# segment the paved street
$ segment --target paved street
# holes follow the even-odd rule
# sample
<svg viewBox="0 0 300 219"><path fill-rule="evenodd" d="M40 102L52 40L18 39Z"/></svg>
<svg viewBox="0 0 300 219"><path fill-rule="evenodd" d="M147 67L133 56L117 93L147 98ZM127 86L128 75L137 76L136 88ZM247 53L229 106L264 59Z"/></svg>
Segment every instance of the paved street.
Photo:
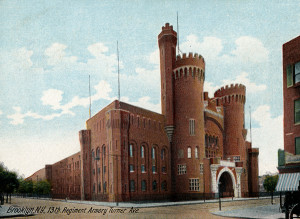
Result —
<svg viewBox="0 0 300 219"><path fill-rule="evenodd" d="M222 205L222 211L219 211L219 207L218 200L211 200L205 203L198 203L194 201L179 203L170 202L145 204L127 203L127 206L118 206L112 207L100 205L97 202L75 203L71 201L53 200L27 199L21 198L12 198L12 204L8 205L7 204L1 209L0 207L0 216L10 215L6 213L9 208L11 213L21 211L34 214L33 218L97 218L101 217L114 218L194 218L206 218L219 219L224 217L229 218L239 217L242 218L284 218L283 214L279 215L278 205L270 205L270 199L265 199L239 200L233 201L229 199L223 200ZM167 204L170 206L164 206L158 207L158 204ZM275 202L278 203L278 198ZM146 205L152 207L145 207Z"/></svg>

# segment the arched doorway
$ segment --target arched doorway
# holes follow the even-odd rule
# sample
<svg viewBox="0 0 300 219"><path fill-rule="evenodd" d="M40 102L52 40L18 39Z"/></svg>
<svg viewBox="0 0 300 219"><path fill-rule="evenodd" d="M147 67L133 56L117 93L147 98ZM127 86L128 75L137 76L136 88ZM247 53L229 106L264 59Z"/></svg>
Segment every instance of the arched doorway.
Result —
<svg viewBox="0 0 300 219"><path fill-rule="evenodd" d="M234 191L232 179L229 173L227 172L223 172L220 177L219 180L219 185L220 193L221 197L233 197L234 195Z"/></svg>

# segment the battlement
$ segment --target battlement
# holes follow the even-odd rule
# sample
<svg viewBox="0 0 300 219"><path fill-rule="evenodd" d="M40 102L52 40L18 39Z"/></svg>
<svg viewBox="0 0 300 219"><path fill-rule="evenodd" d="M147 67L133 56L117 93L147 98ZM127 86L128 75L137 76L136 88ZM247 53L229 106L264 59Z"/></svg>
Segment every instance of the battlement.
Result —
<svg viewBox="0 0 300 219"><path fill-rule="evenodd" d="M204 62L205 62L203 57L197 53L194 53L194 55L191 51L188 55L188 57L186 53L183 53L181 57L180 53L178 56L177 54L176 61L184 59L194 59L192 58L202 60Z"/></svg>
<svg viewBox="0 0 300 219"><path fill-rule="evenodd" d="M246 91L246 87L242 84L230 84L232 85L227 85L222 87L215 92L214 95L216 97L220 97L228 95L238 94L241 95L245 95Z"/></svg>
<svg viewBox="0 0 300 219"><path fill-rule="evenodd" d="M201 55L190 53L188 55L185 53L183 53L181 57L181 55L177 55L175 63L175 69L172 70L174 70L178 68L188 67L188 68L192 67L192 68L194 67L202 69L203 73L205 70L205 63L204 59Z"/></svg>
<svg viewBox="0 0 300 219"><path fill-rule="evenodd" d="M172 35L176 37L177 39L177 32L173 30L173 26L168 23L166 23L165 26L162 26L162 30L160 34L159 33L158 38L159 40L162 36L167 35Z"/></svg>
<svg viewBox="0 0 300 219"><path fill-rule="evenodd" d="M237 102L240 103L245 104L246 98L245 96L246 92L246 88L244 85L240 84L230 84L232 85L227 85L219 89L214 93L214 97L217 98L217 102L222 105L225 104Z"/></svg>
<svg viewBox="0 0 300 219"><path fill-rule="evenodd" d="M167 30L173 30L173 26L168 23L166 23L165 26L162 26L162 31Z"/></svg>

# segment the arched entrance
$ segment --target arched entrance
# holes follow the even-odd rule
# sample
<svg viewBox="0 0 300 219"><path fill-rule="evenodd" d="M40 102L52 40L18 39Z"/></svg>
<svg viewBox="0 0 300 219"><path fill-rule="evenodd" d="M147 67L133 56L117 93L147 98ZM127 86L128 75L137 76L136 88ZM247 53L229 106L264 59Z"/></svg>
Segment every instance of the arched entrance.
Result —
<svg viewBox="0 0 300 219"><path fill-rule="evenodd" d="M223 172L220 177L219 180L219 185L220 193L221 197L233 197L234 195L234 191L233 182L231 177L229 173L227 172Z"/></svg>

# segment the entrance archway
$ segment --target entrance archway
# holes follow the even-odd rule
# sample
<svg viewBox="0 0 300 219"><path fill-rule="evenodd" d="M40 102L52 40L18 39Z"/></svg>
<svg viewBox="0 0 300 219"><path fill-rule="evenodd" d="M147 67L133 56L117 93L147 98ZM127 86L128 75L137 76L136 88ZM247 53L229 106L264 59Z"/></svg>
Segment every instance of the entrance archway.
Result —
<svg viewBox="0 0 300 219"><path fill-rule="evenodd" d="M229 173L227 172L223 172L220 177L219 180L220 185L219 186L221 197L233 197L234 195L234 191L233 182L231 177Z"/></svg>

